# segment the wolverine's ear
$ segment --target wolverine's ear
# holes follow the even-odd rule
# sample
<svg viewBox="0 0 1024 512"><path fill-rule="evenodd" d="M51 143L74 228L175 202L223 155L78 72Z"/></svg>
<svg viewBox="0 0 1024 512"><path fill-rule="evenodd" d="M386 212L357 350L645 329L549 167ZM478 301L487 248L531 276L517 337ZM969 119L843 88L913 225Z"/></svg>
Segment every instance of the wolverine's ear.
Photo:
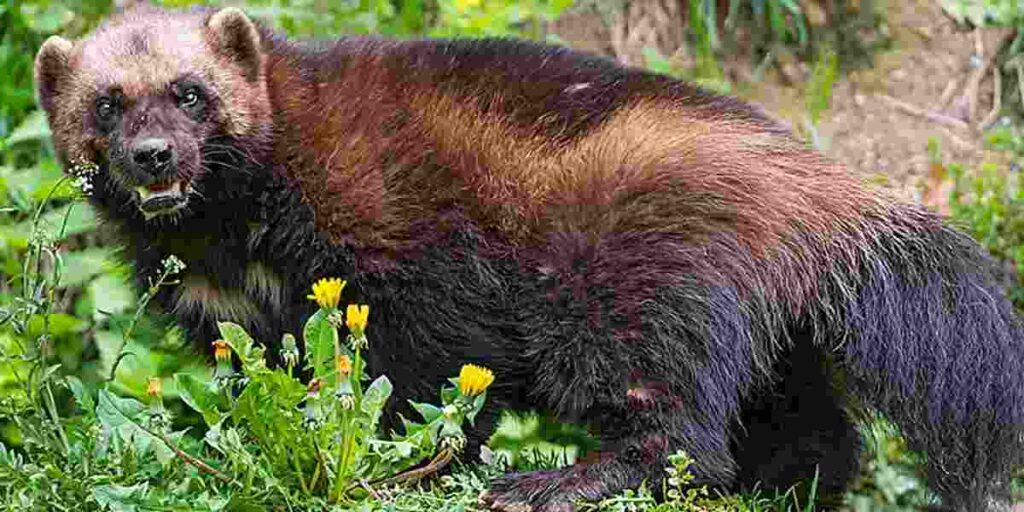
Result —
<svg viewBox="0 0 1024 512"><path fill-rule="evenodd" d="M207 27L211 41L217 51L242 67L247 80L255 81L259 74L261 57L260 42L260 36L254 23L239 8L229 7L221 10L211 16L207 23Z"/></svg>
<svg viewBox="0 0 1024 512"><path fill-rule="evenodd" d="M41 105L48 114L52 114L54 105L59 92L59 84L70 72L69 57L74 45L68 40L58 36L51 36L42 45L36 57L34 69L38 99Z"/></svg>

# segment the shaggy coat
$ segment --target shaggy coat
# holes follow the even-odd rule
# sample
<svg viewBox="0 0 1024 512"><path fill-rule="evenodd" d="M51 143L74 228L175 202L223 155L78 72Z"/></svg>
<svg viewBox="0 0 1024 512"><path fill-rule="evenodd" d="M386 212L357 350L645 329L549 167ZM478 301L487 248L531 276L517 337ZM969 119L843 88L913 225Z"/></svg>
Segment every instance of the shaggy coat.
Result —
<svg viewBox="0 0 1024 512"><path fill-rule="evenodd" d="M255 24L239 10L175 12L142 8L115 17L79 43L52 37L37 56L38 91L66 165L97 164L92 200L125 237L141 280L159 270L160 260L173 253L189 265L180 286L157 297L199 343L213 340L216 320L242 321L270 346L313 310L305 295L314 279L337 275L349 280L345 298L372 306L370 370L396 381L395 405L432 396L437 385L468 361L492 368L498 376L473 444L478 445L501 408L535 409L591 425L602 441L599 453L565 469L507 475L493 482L485 503L504 510L565 510L577 499L598 499L647 480L659 487L668 454L681 448L695 458L697 481L727 488L786 487L820 473L819 487L840 492L856 472L860 442L843 407L852 402L882 413L900 426L913 447L927 454L927 477L951 509L978 510L1006 505L1009 469L1021 462L1024 419L1024 339L1018 319L997 283L996 266L977 244L920 207L893 201L793 138L784 128L747 104L662 76L563 48L511 40L413 41L349 38L333 41L293 41Z"/></svg>

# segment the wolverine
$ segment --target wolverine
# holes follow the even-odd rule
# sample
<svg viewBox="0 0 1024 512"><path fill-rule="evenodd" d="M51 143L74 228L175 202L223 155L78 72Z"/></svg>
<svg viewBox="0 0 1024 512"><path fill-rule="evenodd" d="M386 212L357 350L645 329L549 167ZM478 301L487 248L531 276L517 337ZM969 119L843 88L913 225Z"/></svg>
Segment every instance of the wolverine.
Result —
<svg viewBox="0 0 1024 512"><path fill-rule="evenodd" d="M91 165L92 203L123 238L141 280L155 273L166 256L176 255L188 265L179 284L156 297L196 341L211 342L216 320L239 321L271 346L314 310L305 292L318 277L346 277L346 298L371 305L369 370L392 377L398 412L407 399L426 398L464 362L493 368L497 378L469 449L478 449L501 409L535 410L590 426L601 448L575 465L559 469L508 474L493 481L482 501L495 510L564 510L644 483L659 488L669 454L683 449L694 458L696 482L724 489L785 488L818 475L818 492L841 492L857 473L860 444L849 410L880 412L900 427L913 448L927 454L926 476L949 510L1006 509L1010 472L1024 456L1024 331L1000 285L1000 269L977 244L932 213L878 191L801 142L761 111L736 99L715 95L675 79L560 47L506 39L400 41L372 38L291 41L234 8L170 11L142 5L114 16L80 42L52 36L39 50L35 67L39 100L48 115L56 151L67 169Z"/></svg>

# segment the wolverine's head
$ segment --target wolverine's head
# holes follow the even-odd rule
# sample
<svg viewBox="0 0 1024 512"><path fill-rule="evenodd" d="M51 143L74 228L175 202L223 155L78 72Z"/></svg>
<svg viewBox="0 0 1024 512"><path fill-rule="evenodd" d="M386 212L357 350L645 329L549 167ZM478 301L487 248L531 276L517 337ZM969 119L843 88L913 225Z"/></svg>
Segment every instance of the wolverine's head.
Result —
<svg viewBox="0 0 1024 512"><path fill-rule="evenodd" d="M270 124L259 31L239 9L229 8L214 12L170 12L143 6L109 20L88 37L75 43L56 36L45 41L37 56L35 66L38 97L49 118L56 150L65 165L98 164L112 194L135 202L146 219L187 211L190 199L195 201L205 175L211 172L207 159L229 150L222 140L256 136Z"/></svg>

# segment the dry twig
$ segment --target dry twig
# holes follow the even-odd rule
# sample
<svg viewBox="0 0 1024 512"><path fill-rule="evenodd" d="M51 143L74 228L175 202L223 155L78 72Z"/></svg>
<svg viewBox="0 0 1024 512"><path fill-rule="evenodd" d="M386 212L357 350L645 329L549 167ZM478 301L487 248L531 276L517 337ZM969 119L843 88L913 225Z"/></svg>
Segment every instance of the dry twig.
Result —
<svg viewBox="0 0 1024 512"><path fill-rule="evenodd" d="M970 129L968 123L950 116L930 111L924 110L885 94L876 94L875 96L885 101L896 109L908 114L951 127L966 130Z"/></svg>

